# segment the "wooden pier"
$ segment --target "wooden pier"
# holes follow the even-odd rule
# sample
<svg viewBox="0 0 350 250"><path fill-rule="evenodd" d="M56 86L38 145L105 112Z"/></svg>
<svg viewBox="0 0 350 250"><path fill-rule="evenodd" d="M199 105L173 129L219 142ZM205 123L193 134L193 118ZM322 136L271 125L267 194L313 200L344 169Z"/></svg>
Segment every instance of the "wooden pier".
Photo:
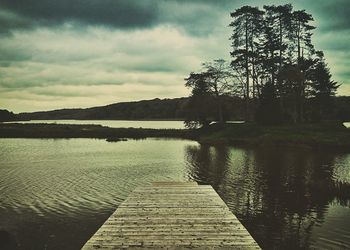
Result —
<svg viewBox="0 0 350 250"><path fill-rule="evenodd" d="M230 211L227 206L211 186L207 185L198 185L194 182L185 183L173 182L158 182L148 186L137 188L118 208L84 246L83 250L92 249L261 249L249 233L234 215Z"/></svg>

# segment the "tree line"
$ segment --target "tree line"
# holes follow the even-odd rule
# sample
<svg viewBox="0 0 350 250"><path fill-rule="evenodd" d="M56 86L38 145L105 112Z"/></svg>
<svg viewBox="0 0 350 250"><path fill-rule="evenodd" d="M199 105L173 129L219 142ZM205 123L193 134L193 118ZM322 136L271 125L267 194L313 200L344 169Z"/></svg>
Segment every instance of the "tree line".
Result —
<svg viewBox="0 0 350 250"><path fill-rule="evenodd" d="M323 52L316 49L312 42L313 32L315 28L312 24L313 16L304 10L294 10L291 4L284 5L265 5L262 10L257 7L244 6L231 13L232 22L228 25L233 29L230 39L232 49L230 55L231 59L229 62L222 59L215 60L204 64L201 72L192 72L185 80L185 85L192 90L187 108L186 123L188 127L206 126L212 121L225 122L225 102L231 98L239 98L244 99L245 121L254 121L265 124L275 124L311 122L334 119L333 102L339 84L333 80L328 66L325 60Z"/></svg>

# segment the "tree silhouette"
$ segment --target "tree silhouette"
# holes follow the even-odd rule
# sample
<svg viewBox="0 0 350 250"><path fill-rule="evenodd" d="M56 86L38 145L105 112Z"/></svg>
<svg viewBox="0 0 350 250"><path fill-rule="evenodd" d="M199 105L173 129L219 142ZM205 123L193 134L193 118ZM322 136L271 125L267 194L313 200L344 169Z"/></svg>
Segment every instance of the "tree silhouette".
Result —
<svg viewBox="0 0 350 250"><path fill-rule="evenodd" d="M292 36L292 29L291 31L292 23L292 7L290 3L285 5L281 5L277 6L273 5L269 6L265 5L264 8L266 13L265 18L265 24L268 29L270 29L272 39L276 41L276 46L279 52L278 59L278 67L280 70L283 66L287 57L284 57L284 54L288 48L288 41Z"/></svg>
<svg viewBox="0 0 350 250"><path fill-rule="evenodd" d="M327 114L331 113L334 105L332 96L335 96L336 91L339 86L338 83L330 79L332 76L328 67L325 61L323 52L319 51L317 53L317 57L313 70L312 68L311 81L311 89L310 93L314 98L315 102L314 102L316 110L314 112L318 119L322 117L327 117Z"/></svg>
<svg viewBox="0 0 350 250"><path fill-rule="evenodd" d="M305 12L307 11L303 10L298 10L293 12L292 17L293 40L297 47L297 63L299 64L302 57L304 57L304 50L306 50L310 53L314 53L314 47L311 41L312 31L316 28L308 23L314 20L311 14Z"/></svg>
<svg viewBox="0 0 350 250"><path fill-rule="evenodd" d="M211 101L212 103L211 96L209 90L209 86L207 82L207 74L202 72L200 73L194 73L192 72L186 80L186 87L192 88L190 98L186 108L187 111L185 115L186 116L185 121L185 126L189 128L206 127L210 124L210 120L212 116L211 107L212 109Z"/></svg>
<svg viewBox="0 0 350 250"><path fill-rule="evenodd" d="M299 123L314 120L316 116L319 120L333 118L325 114L330 114L331 102L339 85L331 79L330 71L321 52L316 53L312 40L312 32L316 28L310 24L314 20L312 15L303 10L294 10L291 4L284 5L265 5L262 11L258 7L244 6L231 13L232 21L229 25L233 30L230 38L232 50L230 67L222 60L217 60L213 62L204 64L204 70L200 73L192 73L186 80L186 86L192 88L191 101L198 106L197 118L190 118L205 121L200 117L207 116L211 120L224 121L223 107L222 103L223 97L239 95L241 99L245 99L245 120L250 121L254 120L268 124L279 123ZM217 114L208 114L210 110L207 106L208 102ZM197 100L203 98L203 103Z"/></svg>
<svg viewBox="0 0 350 250"><path fill-rule="evenodd" d="M234 95L241 92L240 84L232 84L235 77L233 73L232 69L226 61L222 59L219 59L212 62L203 63L203 72L196 73L192 72L186 80L185 86L191 89L191 95L189 100L186 126L191 128L199 126L207 126L213 119L221 123L225 121L224 108L225 96Z"/></svg>
<svg viewBox="0 0 350 250"><path fill-rule="evenodd" d="M231 45L233 49L231 53L232 59L231 63L234 68L239 69L239 68L244 69L244 73L246 81L244 98L246 99L246 119L250 119L249 110L250 86L250 79L253 75L253 96L255 96L256 82L256 74L257 50L256 42L261 32L263 25L263 16L264 12L255 7L248 6L244 6L231 13L231 17L234 19L229 26L233 27L233 33L231 37L232 43Z"/></svg>

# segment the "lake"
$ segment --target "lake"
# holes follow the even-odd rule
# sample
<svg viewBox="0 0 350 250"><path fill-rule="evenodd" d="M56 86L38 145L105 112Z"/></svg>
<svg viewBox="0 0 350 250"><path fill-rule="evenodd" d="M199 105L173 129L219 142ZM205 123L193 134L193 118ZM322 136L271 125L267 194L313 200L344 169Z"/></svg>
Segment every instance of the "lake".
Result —
<svg viewBox="0 0 350 250"><path fill-rule="evenodd" d="M151 139L111 143L104 140L86 139L0 139L0 249L3 249L5 239L9 240L10 249L79 249L115 210L133 189L140 185L145 185L155 181L185 181L192 180L212 185L261 246L266 249L291 249L326 248L331 249L350 248L350 154L344 154L300 148L277 147L243 148L227 146L208 146L185 140L163 140Z"/></svg>
<svg viewBox="0 0 350 250"><path fill-rule="evenodd" d="M34 123L57 124L81 124L85 125L89 124L106 126L113 128L127 128L131 127L132 128L142 128L165 129L184 129L185 127L183 121L147 121L125 120L30 120L32 121L27 121L5 122L6 123L21 123L25 124ZM243 121L229 121L226 123L243 123ZM348 128L350 128L350 122L344 122L344 125Z"/></svg>
<svg viewBox="0 0 350 250"><path fill-rule="evenodd" d="M114 128L122 128L120 127L127 128L142 128L165 129L184 129L185 127L183 121L146 121L126 120L33 120L29 121L9 122L6 123L21 123L26 124L31 123L35 123L58 124L77 124L100 125L109 127Z"/></svg>

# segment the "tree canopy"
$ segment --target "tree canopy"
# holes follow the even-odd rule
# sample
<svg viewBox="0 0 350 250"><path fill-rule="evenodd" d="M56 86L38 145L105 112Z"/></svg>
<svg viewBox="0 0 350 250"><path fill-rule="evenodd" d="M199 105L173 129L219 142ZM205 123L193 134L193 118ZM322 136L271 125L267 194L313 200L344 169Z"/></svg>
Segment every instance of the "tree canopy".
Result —
<svg viewBox="0 0 350 250"><path fill-rule="evenodd" d="M193 122L201 126L206 126L212 121L222 122L225 120L223 100L226 97L239 97L245 100L245 120L266 123L297 123L334 118L332 98L340 84L334 82L322 52L316 50L312 42L312 36L315 29L313 25L313 16L304 10L294 10L291 4L283 5L266 5L261 9L251 6L243 6L230 13L232 20L229 25L232 29L230 40L232 49L230 53L231 60L228 64L222 59L203 64L203 70L198 73L192 72L186 80L186 86L191 88L190 105L193 112L188 117L188 123Z"/></svg>

